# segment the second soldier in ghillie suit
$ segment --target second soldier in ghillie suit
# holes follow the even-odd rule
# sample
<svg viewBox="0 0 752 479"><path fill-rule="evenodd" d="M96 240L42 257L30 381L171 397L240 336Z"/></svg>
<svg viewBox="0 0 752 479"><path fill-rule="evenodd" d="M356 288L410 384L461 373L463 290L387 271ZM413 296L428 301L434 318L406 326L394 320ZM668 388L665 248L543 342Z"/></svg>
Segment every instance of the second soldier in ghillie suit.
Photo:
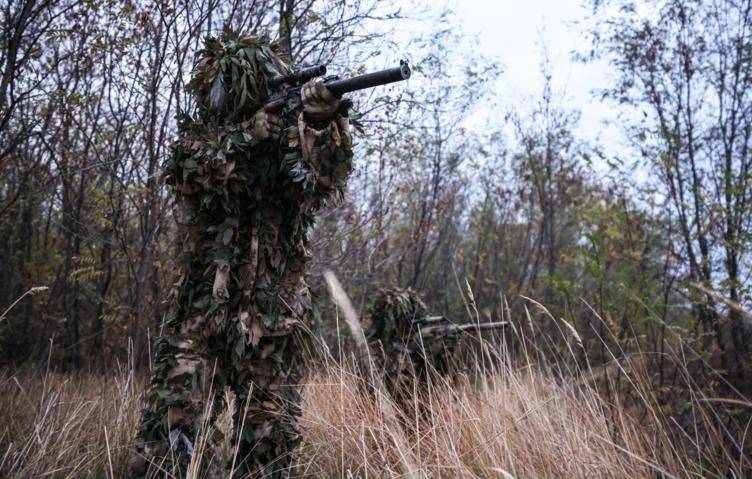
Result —
<svg viewBox="0 0 752 479"><path fill-rule="evenodd" d="M494 322L455 324L445 317L428 315L427 308L417 293L411 289L389 287L380 290L369 312L371 324L366 332L370 350L380 370L384 372L386 385L397 401L409 405L415 399L414 392L415 380L422 386L433 374L446 375L452 371L455 365L457 349L462 339L468 339L477 344L481 337L481 331L501 329L506 323L502 321Z"/></svg>
<svg viewBox="0 0 752 479"><path fill-rule="evenodd" d="M421 344L420 338L417 333L419 323L427 316L427 308L416 292L410 289L392 287L381 289L369 311L371 323L366 333L370 348L380 370L384 372L387 388L398 397L403 393L410 397L413 391L412 383L414 379L425 379L427 366L423 350L425 346L432 348L442 348L443 344L434 342ZM428 354L429 359L434 355Z"/></svg>
<svg viewBox="0 0 752 479"><path fill-rule="evenodd" d="M353 164L346 101L340 101L320 83L306 83L301 92L304 113L286 123L274 113L282 104L263 105L263 100L273 93L268 79L290 72L290 68L265 40L226 33L218 38L208 38L195 66L193 77L187 88L196 100L196 114L179 119L179 135L166 168L166 181L175 197L179 230L179 275L172 291L170 306L158 347L139 437L138 456L132 467L132 477L167 477L164 470L184 476L194 454L206 457L199 473L204 477L233 477L288 477L291 453L299 442L299 385L304 377L311 297L304 276L308 259L307 234L316 213L327 201L341 196Z"/></svg>

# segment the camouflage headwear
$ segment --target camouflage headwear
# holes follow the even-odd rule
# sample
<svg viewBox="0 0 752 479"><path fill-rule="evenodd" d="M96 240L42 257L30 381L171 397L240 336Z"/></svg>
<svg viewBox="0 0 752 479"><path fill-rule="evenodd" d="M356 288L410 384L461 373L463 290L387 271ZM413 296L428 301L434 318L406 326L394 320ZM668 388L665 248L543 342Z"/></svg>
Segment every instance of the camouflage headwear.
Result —
<svg viewBox="0 0 752 479"><path fill-rule="evenodd" d="M206 119L213 115L216 121L227 124L232 123L240 119L246 119L261 106L263 100L273 93L268 87L268 79L288 73L292 70L279 58L266 40L250 36L241 37L229 32L220 38L210 37L205 38L204 49L198 52L199 58L194 68L193 78L185 88L196 97L198 115Z"/></svg>
<svg viewBox="0 0 752 479"><path fill-rule="evenodd" d="M427 313L426 307L416 292L411 289L402 289L394 287L381 289L371 308L371 324L367 332L368 337L377 337L383 342L390 342L396 340L404 340L411 332L414 327L415 320L425 317Z"/></svg>
<svg viewBox="0 0 752 479"><path fill-rule="evenodd" d="M176 198L179 233L179 275L171 293L171 303L157 355L140 434L139 453L149 461L162 456L177 458L162 468L179 467L183 475L200 433L207 434L209 452L214 455L208 477L226 477L233 451L237 447L236 469L239 473L275 477L282 476L300 436L295 420L299 413L299 387L306 369L301 359L312 301L303 275L308 260L307 233L316 212L327 200L341 195L352 166L352 149L345 110L340 110L322 130L314 130L303 121L285 127L279 141L258 141L249 134L253 115L268 92L267 77L286 67L263 40L229 34L206 40L188 87L197 99L197 115L180 118L178 138L165 168L166 181ZM134 465L134 478L149 475L142 463ZM200 422L204 408L209 412L206 424Z"/></svg>

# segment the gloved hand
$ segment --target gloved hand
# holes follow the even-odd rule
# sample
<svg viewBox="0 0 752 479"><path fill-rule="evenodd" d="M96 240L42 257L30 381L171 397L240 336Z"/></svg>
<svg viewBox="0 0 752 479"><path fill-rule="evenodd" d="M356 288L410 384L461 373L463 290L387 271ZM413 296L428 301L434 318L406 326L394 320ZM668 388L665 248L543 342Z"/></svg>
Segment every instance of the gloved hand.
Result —
<svg viewBox="0 0 752 479"><path fill-rule="evenodd" d="M266 105L255 113L253 117L253 125L250 133L257 141L263 141L268 139L277 140L283 127L283 122L281 118L274 113L286 103L283 98Z"/></svg>
<svg viewBox="0 0 752 479"><path fill-rule="evenodd" d="M321 81L312 80L302 86L301 93L301 97L306 119L318 123L326 122L332 117L339 107L340 101Z"/></svg>

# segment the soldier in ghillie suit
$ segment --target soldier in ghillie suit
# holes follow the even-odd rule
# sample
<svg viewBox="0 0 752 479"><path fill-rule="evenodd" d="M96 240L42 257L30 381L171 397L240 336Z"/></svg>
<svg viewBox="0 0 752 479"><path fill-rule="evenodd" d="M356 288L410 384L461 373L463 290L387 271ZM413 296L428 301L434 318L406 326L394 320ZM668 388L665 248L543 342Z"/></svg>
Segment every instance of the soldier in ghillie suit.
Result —
<svg viewBox="0 0 752 479"><path fill-rule="evenodd" d="M306 371L302 356L307 348L311 298L304 276L307 260L307 234L316 213L327 201L341 196L352 165L352 149L348 123L348 102L339 100L320 83L309 82L300 91L304 112L290 120L275 115L282 102L264 105L263 101L274 92L268 80L290 72L290 67L265 40L225 33L220 38L207 38L187 89L196 99L196 114L179 119L179 135L165 170L166 181L175 196L179 231L179 275L171 293L171 303L158 345L138 443L138 458L132 466L132 477L164 477L163 470L185 474L194 452L210 456L200 471L208 477L229 477L233 464L236 477L288 477L291 453L299 441L299 385Z"/></svg>
<svg viewBox="0 0 752 479"><path fill-rule="evenodd" d="M497 329L504 326L506 322L494 322L455 324L442 316L429 316L425 305L417 293L411 289L392 287L381 289L370 309L370 325L366 333L370 350L378 365L384 371L387 388L399 399L413 397L413 380L424 382L432 371L443 375L450 371L452 358L455 353L459 340L464 334L476 339L482 330Z"/></svg>
<svg viewBox="0 0 752 479"><path fill-rule="evenodd" d="M412 394L412 382L414 378L425 378L426 370L426 363L420 338L417 334L419 324L427 315L427 308L416 292L411 289L403 289L393 287L381 289L370 309L370 325L366 333L371 351L380 369L384 371L387 389L398 395L400 391ZM441 348L444 344L434 342L427 344L434 349Z"/></svg>

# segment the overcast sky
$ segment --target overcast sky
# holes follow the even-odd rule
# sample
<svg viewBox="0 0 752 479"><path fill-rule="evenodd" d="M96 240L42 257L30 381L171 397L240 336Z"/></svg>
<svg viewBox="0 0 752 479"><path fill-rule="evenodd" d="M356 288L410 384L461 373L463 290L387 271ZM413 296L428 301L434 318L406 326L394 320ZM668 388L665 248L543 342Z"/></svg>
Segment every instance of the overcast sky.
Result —
<svg viewBox="0 0 752 479"><path fill-rule="evenodd" d="M582 115L578 133L581 138L598 142L611 156L623 150L624 142L621 130L616 122L614 104L599 101L593 91L609 84L608 68L604 63L584 64L572 60L571 51L587 48L587 39L576 22L585 18L589 12L581 4L581 0L463 0L455 2L449 0L449 4L458 13L467 35L477 35L479 47L485 55L499 59L504 67L504 75L494 87L502 101L509 105L529 105L525 98L539 96L542 86L542 78L540 71L542 44L546 45L552 66L555 88L566 91L566 104L580 110ZM603 122L611 122L610 126L605 126Z"/></svg>

